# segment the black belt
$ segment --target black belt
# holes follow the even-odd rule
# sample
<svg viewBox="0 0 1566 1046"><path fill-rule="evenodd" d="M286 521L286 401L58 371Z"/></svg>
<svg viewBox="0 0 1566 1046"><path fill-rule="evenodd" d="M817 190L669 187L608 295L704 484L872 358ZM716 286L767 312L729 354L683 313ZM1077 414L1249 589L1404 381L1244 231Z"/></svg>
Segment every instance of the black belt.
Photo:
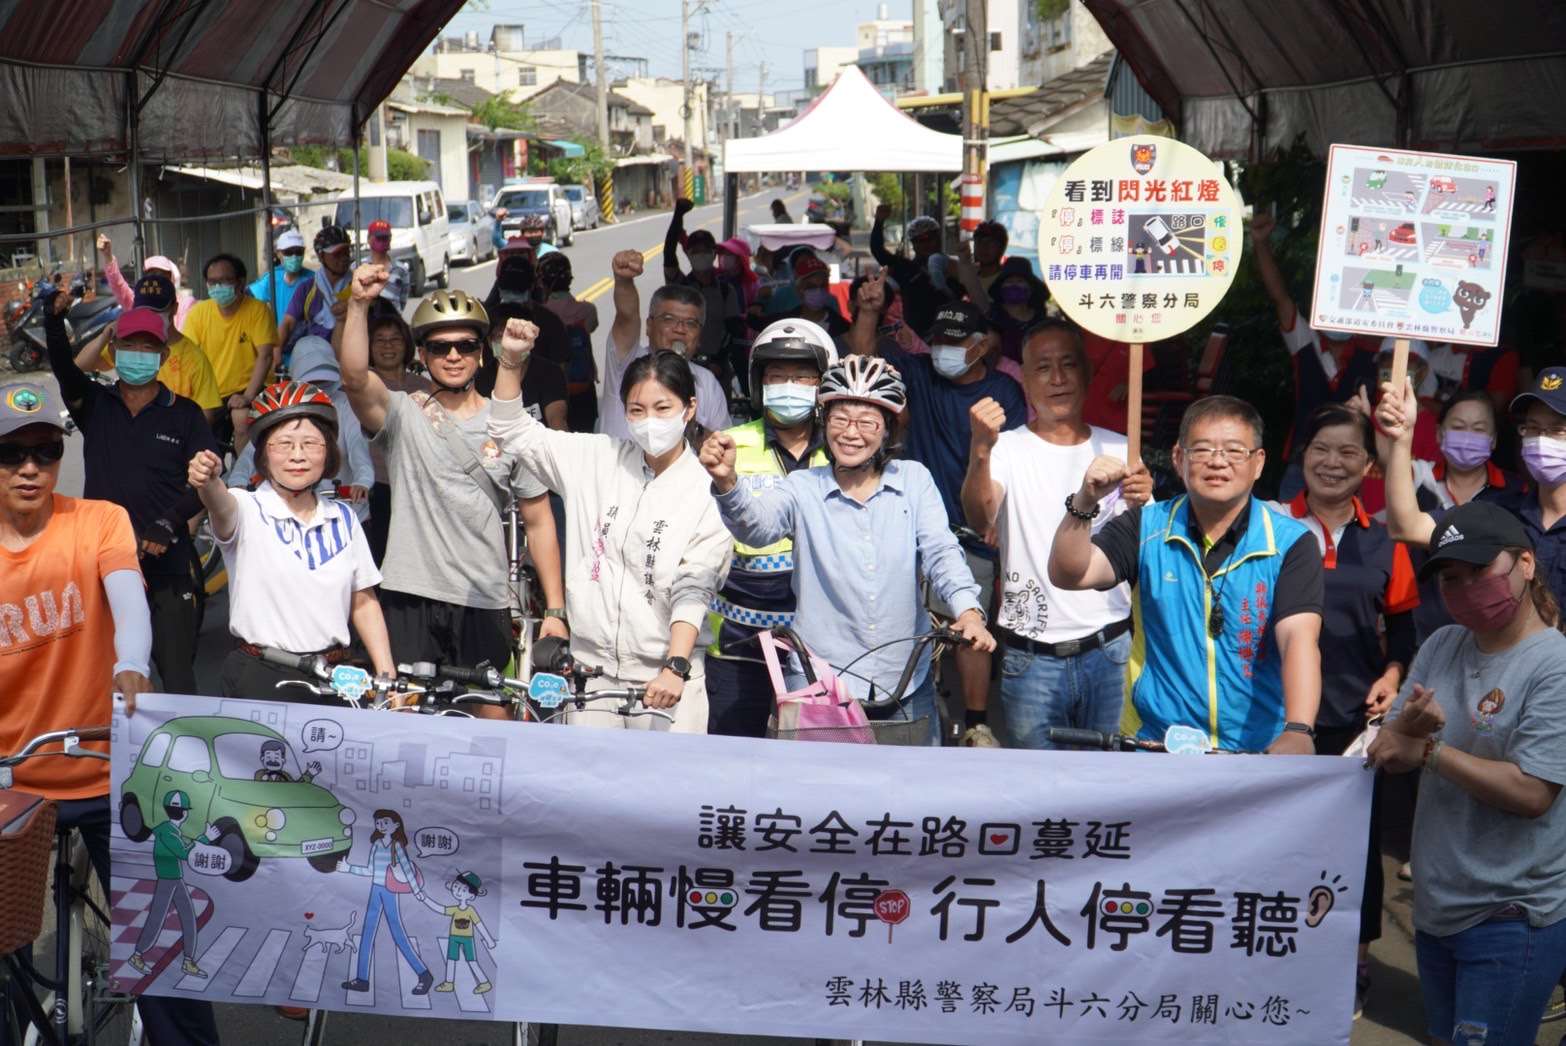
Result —
<svg viewBox="0 0 1566 1046"><path fill-rule="evenodd" d="M344 645L319 651L296 655L300 657L317 656L323 657L327 664L335 665L349 660L352 656L352 650ZM262 658L262 649L257 645L242 641L236 644L236 649L248 656L258 659Z"/></svg>
<svg viewBox="0 0 1566 1046"><path fill-rule="evenodd" d="M1078 639L1052 643L1031 640L1004 629L997 629L997 633L1009 649L1023 649L1035 654L1058 658L1075 656L1103 646L1131 630L1132 624L1131 619L1127 618L1106 627L1096 632Z"/></svg>

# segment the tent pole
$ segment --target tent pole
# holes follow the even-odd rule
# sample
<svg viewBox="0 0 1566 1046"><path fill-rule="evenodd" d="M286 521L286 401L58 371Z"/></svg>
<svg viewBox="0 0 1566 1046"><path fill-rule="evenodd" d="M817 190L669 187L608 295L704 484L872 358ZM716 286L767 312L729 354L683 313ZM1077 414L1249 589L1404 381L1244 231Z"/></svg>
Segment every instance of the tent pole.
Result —
<svg viewBox="0 0 1566 1046"><path fill-rule="evenodd" d="M272 189L270 156L271 149L270 116L266 89L264 85L258 90L258 108L261 154L262 180L262 197L265 249L262 261L266 269L271 297L269 303L274 310L281 294L278 282L274 225L272 219L273 195Z"/></svg>
<svg viewBox="0 0 1566 1046"><path fill-rule="evenodd" d="M145 250L141 185L141 154L139 130L139 107L137 103L137 71L133 68L126 72L126 130L128 150L128 169L132 204L133 252L136 273L140 273L144 262Z"/></svg>
<svg viewBox="0 0 1566 1046"><path fill-rule="evenodd" d="M360 168L359 151L362 135L362 129L355 111L352 135L353 167L353 195L354 199L353 218L353 235L356 252L367 245L367 238L362 234L360 183Z"/></svg>
<svg viewBox="0 0 1566 1046"><path fill-rule="evenodd" d="M736 234L737 230L738 174L725 172L724 179L723 226L725 240L732 239Z"/></svg>

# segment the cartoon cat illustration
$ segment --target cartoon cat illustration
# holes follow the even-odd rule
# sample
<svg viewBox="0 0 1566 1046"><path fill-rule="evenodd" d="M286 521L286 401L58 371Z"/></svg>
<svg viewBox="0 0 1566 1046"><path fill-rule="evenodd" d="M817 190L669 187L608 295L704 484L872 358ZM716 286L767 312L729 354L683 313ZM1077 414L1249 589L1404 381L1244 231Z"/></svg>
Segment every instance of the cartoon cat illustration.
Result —
<svg viewBox="0 0 1566 1046"><path fill-rule="evenodd" d="M328 952L339 952L352 949L353 945L350 935L358 920L359 913L356 909L350 913L350 920L345 926L334 928L316 928L307 924L304 931L306 940L302 950L307 952L314 947L319 947Z"/></svg>

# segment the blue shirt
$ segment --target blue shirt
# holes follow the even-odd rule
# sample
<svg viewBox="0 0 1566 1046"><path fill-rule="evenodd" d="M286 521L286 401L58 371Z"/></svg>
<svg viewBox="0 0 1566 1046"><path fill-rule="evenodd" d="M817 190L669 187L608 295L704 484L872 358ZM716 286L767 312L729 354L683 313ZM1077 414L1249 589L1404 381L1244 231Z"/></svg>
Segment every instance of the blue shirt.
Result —
<svg viewBox="0 0 1566 1046"><path fill-rule="evenodd" d="M970 408L982 398L991 397L1006 411L1005 429L1014 429L1027 423L1027 405L1020 385L1013 379L990 368L980 380L958 385L935 373L931 356L907 354L888 339L880 340L879 354L899 371L907 389L909 419L904 456L921 463L931 472L951 525L966 525L961 502L961 489L967 469L971 440Z"/></svg>
<svg viewBox="0 0 1566 1046"><path fill-rule="evenodd" d="M273 267L248 285L251 296L272 305L274 310L276 322L280 330L284 320L295 289L304 281L313 278L314 270L301 269L294 281L290 283L281 267ZM278 291L275 301L272 292L274 282Z"/></svg>
<svg viewBox="0 0 1566 1046"><path fill-rule="evenodd" d="M791 534L794 542L793 586L797 601L793 628L814 654L840 669L866 654L844 679L856 696L868 698L872 680L880 698L892 693L909 654L908 644L896 644L866 655L869 648L929 631L929 619L920 596L920 574L927 576L935 593L958 613L980 609L978 588L950 526L930 472L916 461L890 461L871 497L863 505L842 492L830 465L794 471L779 484L762 487L739 486L716 498L723 521L742 543L762 547ZM909 693L922 684L930 669L927 649L909 683Z"/></svg>

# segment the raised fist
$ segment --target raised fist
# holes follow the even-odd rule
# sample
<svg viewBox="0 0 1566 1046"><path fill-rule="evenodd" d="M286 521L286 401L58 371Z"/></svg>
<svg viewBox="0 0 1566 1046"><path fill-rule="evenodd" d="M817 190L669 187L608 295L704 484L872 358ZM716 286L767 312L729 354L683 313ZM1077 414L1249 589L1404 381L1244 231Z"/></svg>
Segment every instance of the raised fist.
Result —
<svg viewBox="0 0 1566 1046"><path fill-rule="evenodd" d="M502 357L509 363L519 363L531 353L538 337L539 329L534 323L521 318L510 318L502 332L501 343Z"/></svg>
<svg viewBox="0 0 1566 1046"><path fill-rule="evenodd" d="M892 208L890 204L882 203L875 208L874 217L875 222L880 223L884 222L892 215Z"/></svg>
<svg viewBox="0 0 1566 1046"><path fill-rule="evenodd" d="M211 450L200 450L191 460L188 467L187 480L192 489L198 490L220 479L222 471L222 460Z"/></svg>
<svg viewBox="0 0 1566 1046"><path fill-rule="evenodd" d="M885 309L886 295L885 289L887 276L887 270L883 267L877 274L868 278L860 285L856 300L859 309L877 313Z"/></svg>
<svg viewBox="0 0 1566 1046"><path fill-rule="evenodd" d="M693 210L695 206L694 202L690 198L681 197L675 201L674 210L676 216L682 216Z"/></svg>
<svg viewBox="0 0 1566 1046"><path fill-rule="evenodd" d="M111 241L107 234L100 232L96 238L96 249L106 257L113 257L113 250Z"/></svg>
<svg viewBox="0 0 1566 1046"><path fill-rule="evenodd" d="M386 265L366 264L355 270L351 287L351 298L357 302L371 302L378 298L389 281L389 273Z"/></svg>
<svg viewBox="0 0 1566 1046"><path fill-rule="evenodd" d="M1119 459L1105 455L1099 455L1090 464L1084 476L1081 489L1074 501L1075 507L1083 511L1088 511L1113 490L1130 474L1127 464Z"/></svg>
<svg viewBox="0 0 1566 1046"><path fill-rule="evenodd" d="M993 447L1006 423L1005 409L994 398L986 397L975 403L970 409L971 441L973 446L986 449Z"/></svg>
<svg viewBox="0 0 1566 1046"><path fill-rule="evenodd" d="M617 280L634 280L642 275L644 271L644 259L642 253L637 250L625 250L614 254L611 264L613 277Z"/></svg>
<svg viewBox="0 0 1566 1046"><path fill-rule="evenodd" d="M1268 239L1276 227L1276 220L1270 212L1258 209L1253 212L1251 223L1251 231L1253 238L1253 242L1262 242Z"/></svg>
<svg viewBox="0 0 1566 1046"><path fill-rule="evenodd" d="M732 490L737 480L736 467L737 450L734 439L725 432L719 431L711 433L703 443L699 455L699 460L712 477L715 488L722 494Z"/></svg>

